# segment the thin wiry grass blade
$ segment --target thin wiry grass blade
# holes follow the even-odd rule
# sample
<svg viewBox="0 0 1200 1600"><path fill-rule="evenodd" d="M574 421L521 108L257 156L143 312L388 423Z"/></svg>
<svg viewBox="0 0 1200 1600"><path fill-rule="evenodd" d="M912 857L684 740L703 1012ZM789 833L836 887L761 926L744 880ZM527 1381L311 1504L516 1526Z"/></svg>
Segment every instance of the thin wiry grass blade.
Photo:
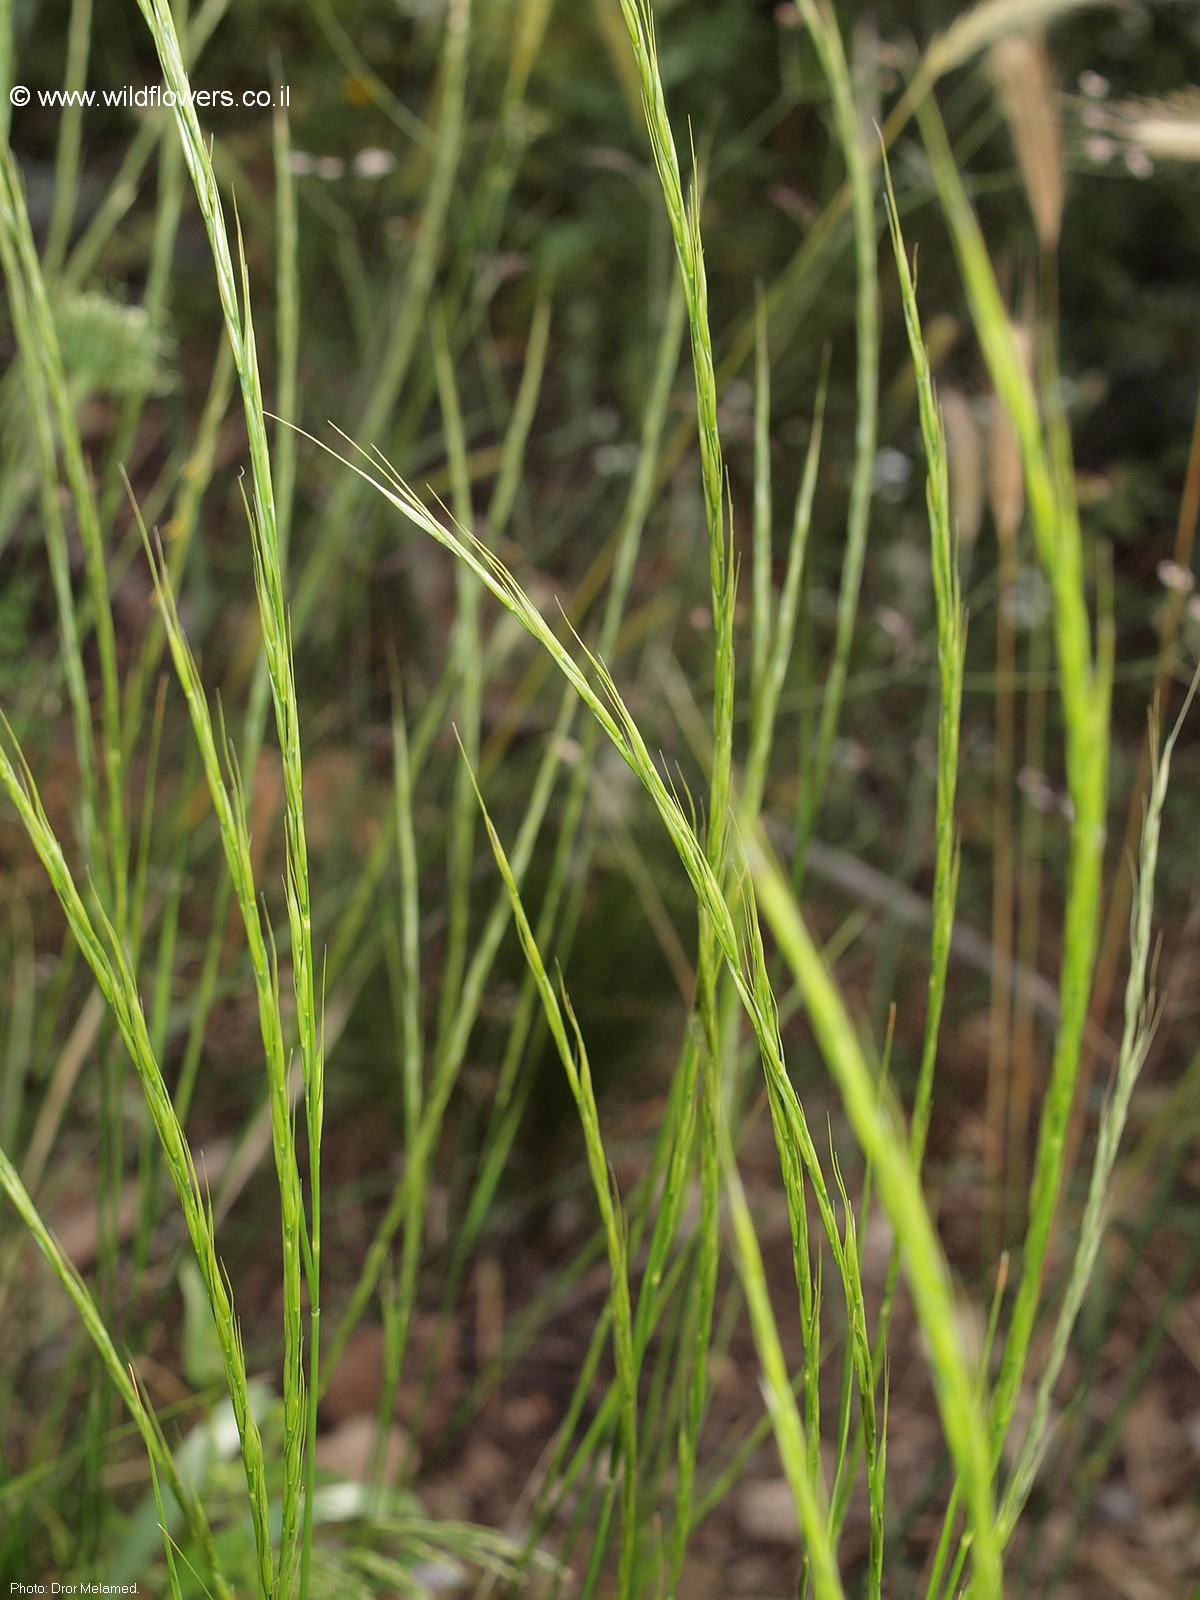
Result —
<svg viewBox="0 0 1200 1600"><path fill-rule="evenodd" d="M625 1220L608 1163L588 1059L582 1036L564 990L561 1004L546 970L521 899L518 884L480 792L476 789L479 807L506 891L527 963L535 981L545 1017L579 1112L590 1175L601 1215L609 1260L614 1349L617 1372L622 1453L623 1515L617 1594L628 1595L632 1584L638 1534L637 1371L634 1350L633 1317L629 1284Z"/></svg>

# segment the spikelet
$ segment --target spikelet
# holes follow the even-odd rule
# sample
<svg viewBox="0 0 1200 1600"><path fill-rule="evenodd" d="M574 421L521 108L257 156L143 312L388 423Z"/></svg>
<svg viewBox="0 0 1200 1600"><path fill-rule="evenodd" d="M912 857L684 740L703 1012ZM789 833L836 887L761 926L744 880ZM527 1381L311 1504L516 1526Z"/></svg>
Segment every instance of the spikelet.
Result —
<svg viewBox="0 0 1200 1600"><path fill-rule="evenodd" d="M1009 35L996 41L989 49L989 66L1009 126L1040 244L1047 251L1056 248L1060 233L1065 191L1059 94L1043 35L1039 32Z"/></svg>

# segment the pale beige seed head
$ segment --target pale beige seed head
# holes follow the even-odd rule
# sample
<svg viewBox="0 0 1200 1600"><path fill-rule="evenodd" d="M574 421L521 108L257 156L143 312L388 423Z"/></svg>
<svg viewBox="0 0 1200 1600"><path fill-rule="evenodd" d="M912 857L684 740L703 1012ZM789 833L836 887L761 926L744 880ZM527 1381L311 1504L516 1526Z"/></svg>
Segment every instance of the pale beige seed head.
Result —
<svg viewBox="0 0 1200 1600"><path fill-rule="evenodd" d="M1122 143L1128 152L1136 152L1153 162L1200 162L1200 88L1191 86L1162 99L1118 102L1106 107L1096 109L1104 115L1104 129Z"/></svg>
<svg viewBox="0 0 1200 1600"><path fill-rule="evenodd" d="M1010 35L996 41L989 50L989 63L997 92L1007 120L1039 240L1044 249L1055 249L1059 240L1065 194L1060 98L1044 38L1039 31Z"/></svg>

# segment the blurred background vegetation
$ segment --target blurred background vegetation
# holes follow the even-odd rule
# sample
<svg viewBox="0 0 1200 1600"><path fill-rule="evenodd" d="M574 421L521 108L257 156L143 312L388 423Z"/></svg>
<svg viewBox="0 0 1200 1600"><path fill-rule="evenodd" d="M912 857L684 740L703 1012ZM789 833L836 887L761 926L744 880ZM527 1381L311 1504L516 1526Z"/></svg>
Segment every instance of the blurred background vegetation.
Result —
<svg viewBox="0 0 1200 1600"><path fill-rule="evenodd" d="M589 635L625 493L674 262L627 45L613 0L551 4L533 56L515 68L516 0L476 0L464 120L433 280L455 362L477 514L488 507L539 301L551 303L549 358L502 552L545 610L560 602ZM1087 539L1111 548L1118 670L1110 867L1116 877L1168 597L1200 375L1200 166L1150 153L1108 122L1109 107L1184 91L1200 76L1200 20L1188 0L1078 8L1051 28L1068 181L1053 306L1010 130L988 65L977 59L941 84L939 101L1015 314L1054 316ZM768 293L776 506L791 505L825 363L830 387L801 631L766 809L789 819L833 632L855 430L854 262L848 225L814 244L842 178L824 85L793 6L740 0L657 3L662 72L680 146L690 137L705 171L703 226L738 550L747 554L753 491L753 322L756 292ZM194 68L197 89L287 87L298 215L300 419L324 437L328 420L383 452L409 482L451 497L428 316L405 332L405 307L435 163L445 9L439 0L232 0ZM419 720L452 649L456 586L450 563L301 442L290 557L319 941L348 937L328 1087L329 1296L348 1291L392 1181L402 1110L383 924L397 894L389 866L357 921L348 919L391 802L393 673ZM904 132L890 157L940 388L954 398L970 631L959 808L964 850L959 912L977 955L954 967L931 1152L954 1266L978 1282L1022 1203L988 1167L985 1123L997 810L1042 819L1021 959L1055 977L1066 835L1057 706L1047 698L1046 589L1025 549L1003 582L986 464L991 402L920 139ZM1146 1496L1198 1562L1194 1499L1200 1418L1196 1101L1175 1087L1196 1078L1197 745L1184 738L1167 807L1158 903L1166 1006L1115 1211L1117 1241L1089 1308L1079 1371L1104 1397L1078 1419L1064 1479L1044 1492L1059 1573L1088 1595L1165 1593L1122 1491ZM857 1012L879 1040L898 1001L891 1072L906 1092L919 1058L921 1012L902 1003L925 980L919 914L931 867L934 632L921 445L895 278L884 264L880 443L862 605L806 904ZM101 462L131 416L121 460L151 520L167 513L209 399L222 334L202 222L189 189L157 317L140 316L155 246L158 156L130 169L140 116L99 106L86 113L56 314L89 451ZM622 772L600 760L594 794L597 845L567 972L598 1081L631 1153L654 1121L688 968L690 902ZM649 742L699 795L703 753L689 738L691 708L709 693L708 594L691 413L681 388L614 670ZM0 1449L11 1476L43 1473L0 1548L14 1573L100 1525L101 1456L78 1447L74 1336L29 1287L4 1363ZM73 802L56 628L13 367L0 390L0 695L59 814ZM510 1256L508 1311L537 1308L553 1333L556 1273L582 1246L580 1148L556 1061L529 1064L527 1110L480 1253ZM11 1001L0 1044L28 1064L28 1091L0 1104L0 1144L21 1151L88 987L9 814L0 815L0 950ZM182 593L187 632L231 724L246 705L258 638L240 480L246 437L235 409L222 414ZM489 610L481 763L490 808L505 838L518 830L559 698L531 648ZM165 1031L168 1062L185 1060L220 858L177 702L171 702L154 805L171 840L191 838ZM276 386L275 172L270 112L236 109L207 113L216 170L244 230L268 407ZM240 1135L262 1099L242 952L223 951L189 1126L215 1149ZM478 1155L522 963L514 940L502 946L439 1155L441 1205L452 1210ZM945 0L838 6L865 104L892 105L916 51L955 18ZM39 1197L60 1228L84 1226L97 1172L134 1155L89 1147L89 1116L105 1090L93 1031ZM447 820L459 760L448 713L436 721L416 807L428 900L426 1025L438 1018ZM236 1198L221 1241L255 1356L270 1359L277 1270L257 1219L270 1194L264 1166ZM425 1429L426 1499L487 1520L507 1514L503 1491L470 1456L470 1407ZM100 88L157 83L154 49L130 0L93 0L88 83ZM106 476L119 652L132 663L152 609L150 582L112 463ZM129 1302L112 1267L106 1297L126 1338L170 1374L187 1325L172 1277ZM59 112L31 105L10 124L39 244L54 240ZM62 83L72 6L17 0L11 9L16 78L36 89ZM1017 733L1011 793L995 789L997 628L1006 613L1015 631ZM743 1521L727 1536L752 1552L726 1594L781 1593L789 1555L757 1556ZM251 798L265 860L278 849L278 781L268 753ZM461 1400L488 1366L467 1310L454 1359ZM802 1095L830 1098L802 1029L793 1058ZM447 1246L433 1218L423 1305L437 1309ZM473 930L492 901L491 859L481 848L470 901ZM1102 1578L1078 1552L1080 1528L1118 1553ZM377 398L400 337L412 342L396 394ZM1168 1463L1144 1439L1158 1417L1176 1431ZM1200 646L1195 604L1182 615L1183 660ZM1038 1082L1051 1036L1041 1015L1030 1059ZM531 896L550 871L550 843L534 852ZM1134 1407L1144 1454L1120 1430ZM35 1396L58 1373L48 1414Z"/></svg>

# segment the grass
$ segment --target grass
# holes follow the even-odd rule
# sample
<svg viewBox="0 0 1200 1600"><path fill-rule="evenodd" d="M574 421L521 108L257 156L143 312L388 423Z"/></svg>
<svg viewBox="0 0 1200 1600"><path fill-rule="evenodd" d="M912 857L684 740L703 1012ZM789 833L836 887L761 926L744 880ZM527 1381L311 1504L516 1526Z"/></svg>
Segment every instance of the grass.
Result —
<svg viewBox="0 0 1200 1600"><path fill-rule="evenodd" d="M721 1516L770 1437L800 1537L799 1594L1004 1594L1055 1436L1051 1420L1123 1177L1121 1146L1154 1033L1154 888L1171 769L1191 695L1160 752L1150 739L1121 1037L1075 1217L1071 1167L1104 898L1116 663L1113 580L1081 517L1049 319L1031 372L941 110L940 84L1006 34L1072 7L983 0L915 58L880 133L832 5L802 0L794 17L846 181L723 345L707 260L722 183L720 141L679 121L649 0L619 0L600 33L648 141L646 338L629 351L639 409L624 493L586 508L587 563L562 607L548 491L571 428L555 358L574 245L547 252L518 306L520 359L507 358L477 272L510 238L537 249L516 197L533 141L531 80L559 30L547 0L456 0L414 32L432 89L418 118L371 69L349 26L318 5L315 20L355 82L408 148L406 236L372 301L352 230L337 222L346 301L380 318L381 334L359 339L357 393L313 396L306 352L322 321L311 294L293 130L281 111L270 120L270 271L233 155L197 118L188 84L227 7L138 3L175 115L142 122L107 193L80 228L83 117L63 117L54 151L54 200L42 231L11 144L0 153L0 244L14 351L0 541L40 524L58 639L4 706L0 780L22 839L5 870L35 856L59 910L13 915L11 1010L0 1037L0 1185L19 1225L0 1257L0 1300L20 1292L28 1241L72 1304L85 1338L1 1497L5 1571L151 1583L174 1595L430 1594L449 1579L478 1593L688 1594L699 1532ZM1058 699L1068 803L1054 1043L1013 1250L982 1261L982 1294L952 1261L926 1156L935 1101L950 1091L945 1031L962 894L969 598L930 321L905 234L919 206L938 213L1028 506L1022 539L1045 575L1053 653L1036 646L1027 748L1046 749L1046 673ZM818 825L859 802L837 766L860 641L881 439L896 392L913 412L926 467L920 556L934 684L928 940L919 991L872 1037L811 887ZM486 1256L543 1083L544 1057L567 1081L590 1223L492 1349L446 1439L486 1415L489 1396L597 1262L606 1287L519 1522L507 1531L428 1511L413 1439L394 1473L388 1443L399 1396L419 1436L473 1264ZM419 563L453 563L433 620L446 639L425 663L389 618L379 762L347 802L377 812L372 839L337 875L317 838L313 751L327 738L312 663L369 649L379 548L404 536ZM651 1138L631 1176L575 979L597 931L589 900L615 855L679 986ZM92 283L156 158L137 362L115 393L100 457L61 306ZM199 208L220 337L195 425L151 468L138 455L191 201ZM823 305L848 217L853 279L853 377L829 353L803 401L804 433L776 583L779 397L793 381L782 352L800 308ZM363 1041L385 1061L372 1092L395 1106L396 1167L351 1253L336 1247L343 1077ZM911 1489L888 1467L895 1349L904 1325L916 1326L943 1449L930 1495L942 1530L917 1570L904 1548ZM371 1459L340 1484L318 1467L329 1382L368 1315L383 1329ZM243 641L218 693L220 619L192 604L216 583L204 518L228 439L249 467L236 495L242 588L224 637ZM95 1282L87 1284L52 1226L57 1162L88 1126L96 1149ZM216 1173L205 1154L226 1093L209 1041L229 1004L256 1038L253 1098ZM644 575L668 486L684 557L708 575L688 627ZM232 1208L269 1153L274 1189L255 1178L257 1252L273 1280L268 1317L228 1266ZM170 1422L156 1390L179 1284L198 1271L206 1316L183 1315L184 1422ZM734 1350L754 1352L753 1415L724 1442L718 1374ZM660 697L630 665L644 639L690 746L686 766L659 755ZM57 694L71 732L71 803L44 760L40 707ZM96 20L75 0L63 82L86 84ZM108 1461L130 1426L146 1453L133 1496L114 1486ZM153 601L131 643L116 600L125 574L142 574ZM830 540L826 461L848 456L845 536ZM1047 832L1027 827L1018 854L1023 885L1042 881ZM445 503L393 467L423 454L442 468ZM793 1281L782 1281L763 1216L778 1195ZM1008 1013L1012 930L1004 920L992 1002ZM1177 607L1155 668L1160 692L1176 670ZM1009 638L997 692L1010 726L1017 689ZM1024 900L1023 962L1037 960L1036 897ZM754 377L741 429L730 383L747 360ZM880 384L888 333L901 353L895 389ZM276 313L265 359L251 299ZM908 1089L893 1060L912 1017ZM811 1040L829 1089L799 1067ZM886 1266L869 1268L868 1243L883 1232ZM350 427L323 433L318 399ZM1092 1481L1114 1444L1091 1441ZM11 15L0 58L15 73ZM415 1331L436 1329L422 1368Z"/></svg>

